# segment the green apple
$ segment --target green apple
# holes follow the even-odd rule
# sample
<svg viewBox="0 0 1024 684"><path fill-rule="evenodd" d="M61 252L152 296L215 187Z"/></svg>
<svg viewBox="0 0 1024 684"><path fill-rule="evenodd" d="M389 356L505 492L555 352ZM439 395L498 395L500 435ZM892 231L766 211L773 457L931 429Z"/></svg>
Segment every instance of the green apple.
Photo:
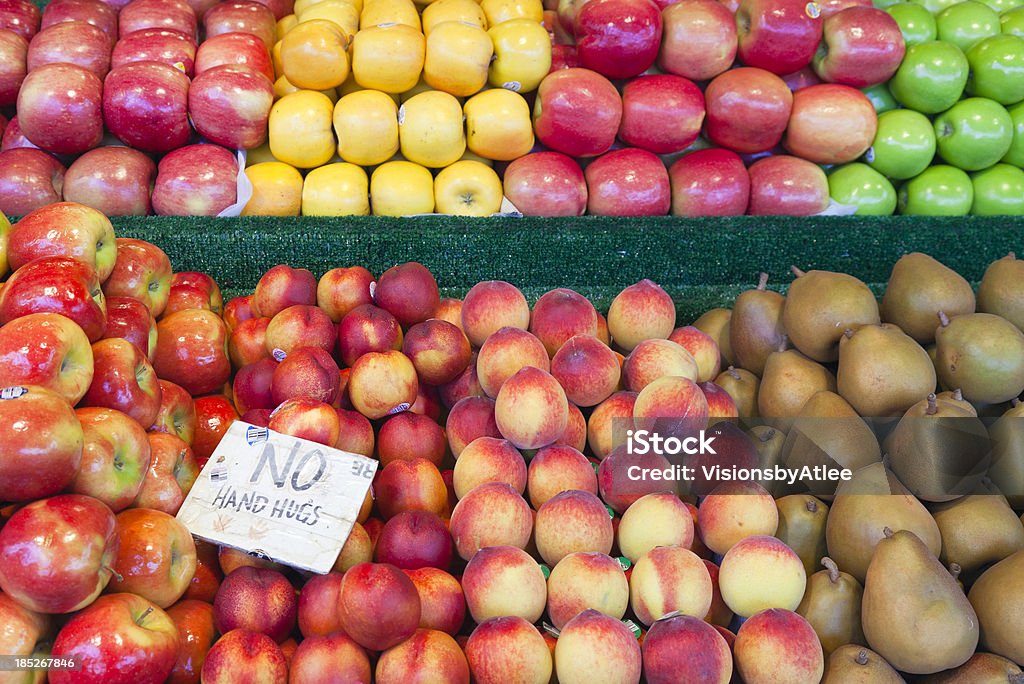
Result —
<svg viewBox="0 0 1024 684"><path fill-rule="evenodd" d="M1000 14L1022 6L1024 6L1024 0L980 0L985 4Z"/></svg>
<svg viewBox="0 0 1024 684"><path fill-rule="evenodd" d="M880 216L893 214L897 204L896 192L889 180L866 164L860 163L850 163L835 167L828 177L830 197L838 203L857 206L856 215L867 215Z"/></svg>
<svg viewBox="0 0 1024 684"><path fill-rule="evenodd" d="M1005 105L1013 104L1024 100L1024 38L1014 35L1003 34L983 39L975 44L966 54L970 68L970 74L965 90L970 94L989 98Z"/></svg>
<svg viewBox="0 0 1024 684"><path fill-rule="evenodd" d="M934 15L922 6L911 2L899 2L889 7L885 10L898 24L902 33L907 48L917 44L933 41L937 39L937 27Z"/></svg>
<svg viewBox="0 0 1024 684"><path fill-rule="evenodd" d="M888 177L900 180L911 178L921 173L933 161L936 149L936 139L933 124L927 117L916 111L905 109L898 109L881 114L878 118L877 130L872 145L864 156L865 161L876 171Z"/></svg>
<svg viewBox="0 0 1024 684"><path fill-rule="evenodd" d="M941 41L933 41L909 47L899 68L889 83L890 89L896 100L906 107L926 114L942 112L958 101L962 94L968 77L969 67L967 59L961 50L952 43Z"/></svg>
<svg viewBox="0 0 1024 684"><path fill-rule="evenodd" d="M963 170L947 165L936 165L930 167L914 178L905 182L900 189L898 199L898 213L909 215L942 216L966 216L971 208L973 200L973 187L970 177Z"/></svg>
<svg viewBox="0 0 1024 684"><path fill-rule="evenodd" d="M1003 12L1000 16L1001 29L1002 33L1024 37L1024 7L1020 7Z"/></svg>
<svg viewBox="0 0 1024 684"><path fill-rule="evenodd" d="M997 164L989 168L971 174L974 198L971 213L975 215L987 216L1008 215L1024 215L1024 170L1008 164Z"/></svg>
<svg viewBox="0 0 1024 684"><path fill-rule="evenodd" d="M1004 156L1001 161L1011 164L1018 167L1024 167L1024 103L1020 103L1009 108L1008 111L1010 115L1013 126L1013 133L1011 145L1009 150Z"/></svg>
<svg viewBox="0 0 1024 684"><path fill-rule="evenodd" d="M898 104L885 83L874 85L860 90L868 98L875 110L877 115L898 108Z"/></svg>
<svg viewBox="0 0 1024 684"><path fill-rule="evenodd" d="M877 9L881 9L885 10L894 5L906 1L904 0L873 0L872 6Z"/></svg>
<svg viewBox="0 0 1024 684"><path fill-rule="evenodd" d="M991 166L1003 158L1010 148L1013 136L1013 122L1009 113L1002 105L988 98L972 97L960 101L934 119L934 125L938 152L944 161L962 169L970 171L978 170Z"/></svg>
<svg viewBox="0 0 1024 684"><path fill-rule="evenodd" d="M965 0L947 8L936 16L937 38L941 40L953 43L966 53L977 42L990 36L998 35L1001 31L1000 15L983 3L972 0Z"/></svg>
<svg viewBox="0 0 1024 684"><path fill-rule="evenodd" d="M911 0L911 1L921 5L935 16L948 7L956 3L959 0Z"/></svg>

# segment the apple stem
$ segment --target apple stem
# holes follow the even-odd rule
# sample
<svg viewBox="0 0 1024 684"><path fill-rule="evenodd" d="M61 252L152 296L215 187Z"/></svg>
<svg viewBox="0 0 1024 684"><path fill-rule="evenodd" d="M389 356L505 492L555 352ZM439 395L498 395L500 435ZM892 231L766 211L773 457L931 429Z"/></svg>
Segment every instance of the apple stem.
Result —
<svg viewBox="0 0 1024 684"><path fill-rule="evenodd" d="M793 264L790 268L791 273L797 278L803 277L807 273Z"/></svg>
<svg viewBox="0 0 1024 684"><path fill-rule="evenodd" d="M937 315L938 315L941 327L946 327L950 324L950 320L945 312L940 310Z"/></svg>
<svg viewBox="0 0 1024 684"><path fill-rule="evenodd" d="M928 395L927 402L926 415L932 416L937 413L937 396L933 393Z"/></svg>
<svg viewBox="0 0 1024 684"><path fill-rule="evenodd" d="M837 565L834 560L826 556L821 559L821 564L825 567L828 572L830 582L834 584L837 583L840 577L840 573Z"/></svg>
<svg viewBox="0 0 1024 684"><path fill-rule="evenodd" d="M759 275L759 279L757 287L757 290L762 291L766 289L769 278L769 274L765 272L761 272Z"/></svg>
<svg viewBox="0 0 1024 684"><path fill-rule="evenodd" d="M806 510L811 513L816 513L818 509L817 501L812 498L806 501Z"/></svg>
<svg viewBox="0 0 1024 684"><path fill-rule="evenodd" d="M954 580L958 580L959 577L962 571L962 568L959 564L954 562L949 565L949 571L952 576Z"/></svg>
<svg viewBox="0 0 1024 684"><path fill-rule="evenodd" d="M854 659L857 664L862 666L866 666L869 662L869 658L868 653L866 649L861 649L857 654Z"/></svg>
<svg viewBox="0 0 1024 684"><path fill-rule="evenodd" d="M141 626L144 621L153 611L153 606L148 606L142 614L135 620L136 624Z"/></svg>
<svg viewBox="0 0 1024 684"><path fill-rule="evenodd" d="M123 575L118 572L113 568L105 565L101 567L111 573L115 580L123 583L124 579Z"/></svg>
<svg viewBox="0 0 1024 684"><path fill-rule="evenodd" d="M886 539L887 538L891 538L895 535L893 531L890 527L887 526L883 528L883 533Z"/></svg>

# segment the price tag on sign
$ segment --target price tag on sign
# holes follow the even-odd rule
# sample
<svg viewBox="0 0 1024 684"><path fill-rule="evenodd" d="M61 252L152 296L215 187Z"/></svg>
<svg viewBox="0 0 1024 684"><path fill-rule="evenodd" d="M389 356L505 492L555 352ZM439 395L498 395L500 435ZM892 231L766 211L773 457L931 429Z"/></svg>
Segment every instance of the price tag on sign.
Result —
<svg viewBox="0 0 1024 684"><path fill-rule="evenodd" d="M265 556L279 563L322 574L330 571L353 527L377 468L377 461L235 420L206 464L176 516L196 537Z"/></svg>

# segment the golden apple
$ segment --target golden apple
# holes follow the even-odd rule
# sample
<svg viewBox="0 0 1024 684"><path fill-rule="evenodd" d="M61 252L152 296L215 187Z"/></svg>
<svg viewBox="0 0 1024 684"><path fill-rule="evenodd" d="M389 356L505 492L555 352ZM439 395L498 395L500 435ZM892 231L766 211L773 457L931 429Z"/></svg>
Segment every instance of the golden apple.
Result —
<svg viewBox="0 0 1024 684"><path fill-rule="evenodd" d="M245 172L253 187L253 194L242 210L241 215L278 216L298 216L302 204L303 178L300 172L292 166L278 161L270 161L247 166Z"/></svg>
<svg viewBox="0 0 1024 684"><path fill-rule="evenodd" d="M493 52L492 41L487 32L480 27L458 21L447 21L434 26L426 42L426 51L423 73L424 81L434 88L458 96L472 96L487 84L488 70Z"/></svg>
<svg viewBox="0 0 1024 684"><path fill-rule="evenodd" d="M296 14L300 14L308 8L325 0L295 0L293 10ZM347 0L356 8L357 13L362 11L363 4L363 0Z"/></svg>
<svg viewBox="0 0 1024 684"><path fill-rule="evenodd" d="M534 144L534 138L530 108L523 96L513 91L498 88L483 91L470 98L464 105L467 145L470 151L485 158L502 161L511 161L530 152Z"/></svg>
<svg viewBox="0 0 1024 684"><path fill-rule="evenodd" d="M267 162L274 162L278 161L273 155L270 150L269 141L258 147L248 150L246 154L246 168Z"/></svg>
<svg viewBox="0 0 1024 684"><path fill-rule="evenodd" d="M360 28L366 28L383 24L397 23L407 25L419 31L421 30L421 23L418 11L412 0L373 0L364 5L360 18Z"/></svg>
<svg viewBox="0 0 1024 684"><path fill-rule="evenodd" d="M435 89L425 82L422 77L415 86L399 95L399 104L403 103L414 96L420 93L434 91Z"/></svg>
<svg viewBox="0 0 1024 684"><path fill-rule="evenodd" d="M520 18L530 19L538 23L542 23L544 7L541 0L481 0L481 7L488 21L488 25L492 27L509 20Z"/></svg>
<svg viewBox="0 0 1024 684"><path fill-rule="evenodd" d="M428 36L433 26L446 21L462 21L487 29L486 18L479 4L474 0L436 0L424 8L422 16L423 33Z"/></svg>
<svg viewBox="0 0 1024 684"><path fill-rule="evenodd" d="M284 73L283 63L281 57L282 39L278 39L271 48L270 52L274 71L276 77L281 77Z"/></svg>
<svg viewBox="0 0 1024 684"><path fill-rule="evenodd" d="M426 39L419 30L404 24L370 26L360 30L353 40L352 71L356 82L364 88L380 90L386 93L402 93L414 87L420 78L423 69L426 45Z"/></svg>
<svg viewBox="0 0 1024 684"><path fill-rule="evenodd" d="M336 22L323 19L315 19L299 23L281 41L281 60L284 74L291 83L300 88L319 91L340 86L349 75L348 39Z"/></svg>
<svg viewBox="0 0 1024 684"><path fill-rule="evenodd" d="M359 165L370 166L385 162L399 150L398 106L388 94L374 90L360 90L343 96L334 107L333 123L338 142L338 154L344 161Z"/></svg>
<svg viewBox="0 0 1024 684"><path fill-rule="evenodd" d="M300 12L296 12L299 24L315 20L323 20L332 21L340 27L343 33L350 41L359 29L359 21L360 11L348 0L321 0Z"/></svg>
<svg viewBox="0 0 1024 684"><path fill-rule="evenodd" d="M269 121L269 139L270 151L276 159L296 167L305 169L318 167L328 162L335 154L336 144L332 129L332 118L334 105L326 95L317 91L304 90L284 96L271 107Z"/></svg>
<svg viewBox="0 0 1024 684"><path fill-rule="evenodd" d="M298 23L297 15L293 13L285 16L276 22L276 37L279 42L282 39L286 33Z"/></svg>
<svg viewBox="0 0 1024 684"><path fill-rule="evenodd" d="M466 148L462 109L457 99L451 94L437 90L419 93L405 101L399 110L399 137L401 153L406 159L430 168L446 167L460 158Z"/></svg>
<svg viewBox="0 0 1024 684"><path fill-rule="evenodd" d="M438 213L465 216L488 216L500 211L503 195L501 182L496 172L485 164L471 160L460 160L441 170L434 179L435 208Z"/></svg>
<svg viewBox="0 0 1024 684"><path fill-rule="evenodd" d="M461 157L460 160L470 160L477 161L491 167L494 165L494 160L483 157L473 152L467 148L467 149Z"/></svg>
<svg viewBox="0 0 1024 684"><path fill-rule="evenodd" d="M301 195L302 214L308 216L325 216L368 215L370 210L368 181L366 173L360 166L345 162L329 164L315 169L307 174Z"/></svg>
<svg viewBox="0 0 1024 684"><path fill-rule="evenodd" d="M550 70L552 58L551 39L546 29L539 23L531 19L520 18L508 20L490 28L488 32L492 40L495 58L490 64L488 78L490 85L520 92L530 92L536 89Z"/></svg>
<svg viewBox="0 0 1024 684"><path fill-rule="evenodd" d="M373 171L370 181L370 196L373 215L400 216L434 212L434 180L430 171L422 165L403 160L383 163Z"/></svg>
<svg viewBox="0 0 1024 684"><path fill-rule="evenodd" d="M288 81L286 76L281 75L274 84L275 99L279 99L284 96L304 89L297 87ZM332 88L320 91L334 102L338 101L338 95L336 90Z"/></svg>

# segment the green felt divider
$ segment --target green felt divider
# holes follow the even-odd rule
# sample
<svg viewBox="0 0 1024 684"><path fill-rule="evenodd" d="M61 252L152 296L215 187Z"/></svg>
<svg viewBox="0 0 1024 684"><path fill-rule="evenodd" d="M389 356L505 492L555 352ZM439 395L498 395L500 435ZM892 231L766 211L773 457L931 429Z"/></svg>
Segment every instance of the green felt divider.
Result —
<svg viewBox="0 0 1024 684"><path fill-rule="evenodd" d="M682 219L667 217L630 219L587 217L567 219L425 217L400 219L383 217L206 219L191 217L131 217L114 219L117 235L143 238L158 244L168 253L176 270L204 270L215 277L228 296L250 293L262 273L279 262L310 269L317 277L333 266L363 265L377 276L392 265L415 259L432 270L445 296L460 296L479 280L504 279L520 287L531 302L550 288L569 287L585 295L602 311L622 288L646 277L659 283L676 299L680 320L688 322L711 307L728 306L737 293L754 285L762 269L771 275L770 287L781 290L790 281L789 266L845 271L862 279L878 291L887 280L893 263L902 255L916 250L931 254L976 283L988 264L1013 250L1024 255L1024 220L1005 218L740 217L727 219Z"/></svg>

